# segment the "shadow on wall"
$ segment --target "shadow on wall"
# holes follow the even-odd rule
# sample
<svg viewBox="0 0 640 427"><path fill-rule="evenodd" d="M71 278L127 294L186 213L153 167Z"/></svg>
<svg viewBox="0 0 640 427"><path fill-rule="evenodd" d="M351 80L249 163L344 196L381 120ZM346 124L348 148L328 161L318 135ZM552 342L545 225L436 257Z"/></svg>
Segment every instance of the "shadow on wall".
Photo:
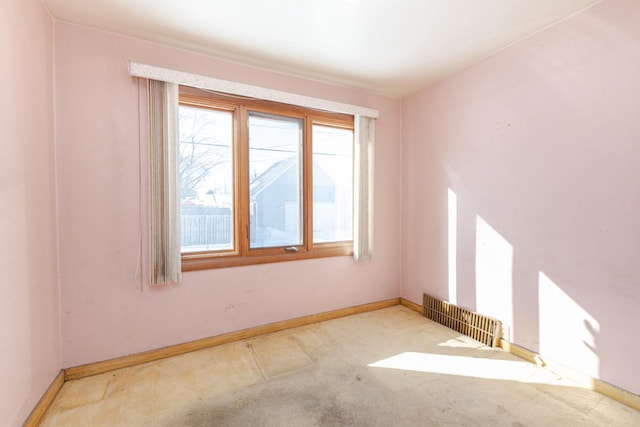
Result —
<svg viewBox="0 0 640 427"><path fill-rule="evenodd" d="M519 259L514 245L477 213L459 212L459 206L469 206L460 202L455 191L449 187L447 193L448 245L448 301L501 320L503 324L503 338L516 343L525 342L524 346L546 357L566 364L579 371L598 378L600 373L596 339L600 331L600 324L592 315L566 293L558 283L541 270L537 269L537 284L526 280L531 274L519 274L518 278L526 279L514 287L515 271L522 273L523 267L515 264ZM474 221L473 243L466 239L465 245L461 245L459 229L468 229L469 224L461 224L461 219L472 220ZM458 283L459 275L468 274L469 266L461 266L458 257L469 259L469 253L473 253L474 277ZM532 340L532 334L538 337L536 341ZM530 262L523 262L528 267L532 266ZM520 332L518 327L523 327L524 331Z"/></svg>

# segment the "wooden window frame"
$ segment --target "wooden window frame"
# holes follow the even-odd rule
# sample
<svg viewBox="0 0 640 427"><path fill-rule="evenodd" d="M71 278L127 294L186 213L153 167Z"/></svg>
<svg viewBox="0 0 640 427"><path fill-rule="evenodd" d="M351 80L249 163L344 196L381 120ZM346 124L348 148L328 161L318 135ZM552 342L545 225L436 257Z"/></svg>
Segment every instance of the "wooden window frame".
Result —
<svg viewBox="0 0 640 427"><path fill-rule="evenodd" d="M209 251L181 253L182 272L188 271L230 267L336 256L349 256L353 254L353 240L321 243L313 243L313 230L312 133L313 125L319 125L354 130L354 116L317 110L269 101L220 94L187 86L180 86L180 105L228 111L233 113L233 157L234 205L233 219L234 227L234 244L232 250L222 251ZM289 252L282 247L250 249L248 236L249 216L248 133L247 122L249 111L303 119L302 186L303 199L302 216L303 238L297 252Z"/></svg>

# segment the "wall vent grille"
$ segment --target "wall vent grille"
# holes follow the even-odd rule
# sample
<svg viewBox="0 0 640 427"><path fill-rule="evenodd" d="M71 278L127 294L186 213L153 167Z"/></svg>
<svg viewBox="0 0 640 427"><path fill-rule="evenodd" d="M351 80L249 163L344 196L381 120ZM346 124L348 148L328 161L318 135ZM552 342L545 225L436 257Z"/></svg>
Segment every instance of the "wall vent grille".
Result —
<svg viewBox="0 0 640 427"><path fill-rule="evenodd" d="M438 299L427 294L423 294L423 315L429 319L470 337L490 347L496 347L501 333L501 321L468 310Z"/></svg>

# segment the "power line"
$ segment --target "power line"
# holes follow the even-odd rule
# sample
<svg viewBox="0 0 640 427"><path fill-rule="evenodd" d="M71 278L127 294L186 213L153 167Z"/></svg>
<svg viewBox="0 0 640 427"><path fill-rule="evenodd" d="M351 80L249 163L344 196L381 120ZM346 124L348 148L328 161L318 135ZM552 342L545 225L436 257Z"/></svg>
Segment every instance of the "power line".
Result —
<svg viewBox="0 0 640 427"><path fill-rule="evenodd" d="M251 147L249 150L263 151L268 152L276 152L293 154L297 154L299 151L281 149L273 148ZM217 147L221 147L230 149L232 147L229 145L212 143L192 142L188 142L184 141L179 143L186 144L202 146ZM334 153L328 153L314 152L313 155L321 155L337 157L345 156L346 155Z"/></svg>

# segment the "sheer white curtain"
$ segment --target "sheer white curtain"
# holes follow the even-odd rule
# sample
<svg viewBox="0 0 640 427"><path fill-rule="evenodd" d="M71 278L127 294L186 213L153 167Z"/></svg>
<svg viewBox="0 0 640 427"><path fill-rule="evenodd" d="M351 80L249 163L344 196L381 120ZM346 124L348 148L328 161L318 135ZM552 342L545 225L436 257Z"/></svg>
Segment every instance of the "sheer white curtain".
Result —
<svg viewBox="0 0 640 427"><path fill-rule="evenodd" d="M354 260L361 261L370 259L373 254L373 214L374 176L374 156L375 118L360 116L355 116L355 140L354 173L355 182L354 189L355 193L354 208Z"/></svg>
<svg viewBox="0 0 640 427"><path fill-rule="evenodd" d="M181 281L181 254L179 212L179 177L177 172L178 162L178 85L171 83L148 79L149 112L149 131L150 175L149 179L150 199L149 285L156 286Z"/></svg>

